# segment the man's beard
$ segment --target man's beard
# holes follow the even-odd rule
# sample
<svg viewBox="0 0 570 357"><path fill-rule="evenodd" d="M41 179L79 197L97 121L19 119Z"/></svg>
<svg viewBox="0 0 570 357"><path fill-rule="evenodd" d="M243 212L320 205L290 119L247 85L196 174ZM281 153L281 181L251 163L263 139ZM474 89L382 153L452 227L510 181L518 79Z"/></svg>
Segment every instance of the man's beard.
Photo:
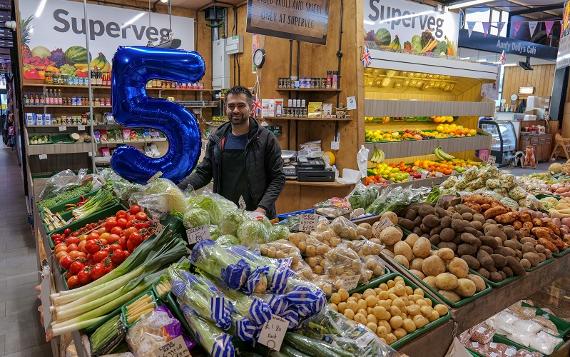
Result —
<svg viewBox="0 0 570 357"><path fill-rule="evenodd" d="M248 119L249 118L243 115L233 116L233 114L230 118L231 123L235 125L237 125L244 124Z"/></svg>

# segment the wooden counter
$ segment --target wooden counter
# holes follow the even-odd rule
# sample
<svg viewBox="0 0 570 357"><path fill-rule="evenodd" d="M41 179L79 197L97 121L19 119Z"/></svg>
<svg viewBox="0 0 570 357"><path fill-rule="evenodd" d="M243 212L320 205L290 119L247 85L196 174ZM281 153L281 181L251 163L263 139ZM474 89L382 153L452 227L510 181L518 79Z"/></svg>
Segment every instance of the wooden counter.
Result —
<svg viewBox="0 0 570 357"><path fill-rule="evenodd" d="M342 184L335 182L302 182L294 180L287 180L283 190L280 195L276 203L277 213L282 213L295 211L304 209L311 208L317 203L333 197L345 197L351 192L355 185L353 184Z"/></svg>

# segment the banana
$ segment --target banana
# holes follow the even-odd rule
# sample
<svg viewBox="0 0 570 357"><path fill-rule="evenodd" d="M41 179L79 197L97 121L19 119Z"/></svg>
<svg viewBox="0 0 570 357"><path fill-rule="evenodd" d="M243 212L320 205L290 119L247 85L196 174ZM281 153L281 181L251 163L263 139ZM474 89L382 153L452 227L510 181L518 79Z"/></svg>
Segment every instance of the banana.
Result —
<svg viewBox="0 0 570 357"><path fill-rule="evenodd" d="M434 153L438 159L445 161L450 161L455 159L455 157L447 153L440 147L436 147L434 151Z"/></svg>
<svg viewBox="0 0 570 357"><path fill-rule="evenodd" d="M374 150L370 159L371 162L375 163L379 163L383 162L385 157L385 153L381 150L379 150L376 148L374 148Z"/></svg>

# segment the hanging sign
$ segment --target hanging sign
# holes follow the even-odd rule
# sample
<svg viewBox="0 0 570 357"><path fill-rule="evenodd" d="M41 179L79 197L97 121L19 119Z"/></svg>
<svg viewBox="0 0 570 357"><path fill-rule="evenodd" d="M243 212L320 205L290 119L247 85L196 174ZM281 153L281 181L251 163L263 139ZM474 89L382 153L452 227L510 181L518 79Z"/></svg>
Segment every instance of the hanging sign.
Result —
<svg viewBox="0 0 570 357"><path fill-rule="evenodd" d="M64 74L68 77L87 77L87 64L89 60L93 68L97 67L102 72L110 72L112 58L118 47L126 45L138 45L145 46L150 42L157 44L169 38L170 30L169 15L152 13L149 26L149 15L146 11L91 4L87 4L87 24L84 18L83 2L60 0L28 0L20 2L21 29L25 34L22 49L24 69L23 74L25 79L34 80L43 80L46 72ZM172 15L172 30L176 38L181 40L181 49L194 50L194 19ZM86 35L89 29L89 55L86 48ZM41 12L40 2L45 6Z"/></svg>
<svg viewBox="0 0 570 357"><path fill-rule="evenodd" d="M497 53L502 53L502 52L524 56L549 60L555 60L557 48L526 41L524 41L511 38L499 37L492 35L484 36L484 33L474 32L469 37L468 30L464 29L460 31L459 40L459 46L483 51L487 51Z"/></svg>
<svg viewBox="0 0 570 357"><path fill-rule="evenodd" d="M450 12L438 12L434 7L404 0L399 1L383 0L364 0L363 19L366 45L372 50L379 50L410 53L419 55L434 56L456 56L459 24L459 14Z"/></svg>
<svg viewBox="0 0 570 357"><path fill-rule="evenodd" d="M247 23L246 31L252 33L321 44L326 44L328 25L328 0L248 0Z"/></svg>

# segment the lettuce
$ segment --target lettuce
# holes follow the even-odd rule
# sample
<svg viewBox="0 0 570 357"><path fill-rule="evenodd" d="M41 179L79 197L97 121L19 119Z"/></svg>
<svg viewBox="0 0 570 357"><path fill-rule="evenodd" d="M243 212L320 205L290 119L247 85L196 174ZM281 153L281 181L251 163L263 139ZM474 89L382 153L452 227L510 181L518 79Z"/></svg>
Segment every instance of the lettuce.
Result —
<svg viewBox="0 0 570 357"><path fill-rule="evenodd" d="M236 235L239 227L247 218L243 212L238 210L233 210L231 211L226 211L223 215L219 227L222 234L227 234Z"/></svg>
<svg viewBox="0 0 570 357"><path fill-rule="evenodd" d="M269 231L264 223L260 221L254 220L249 220L242 224L239 228L237 232L237 236L241 243L246 246L251 248L255 247L260 244L268 242L269 236Z"/></svg>
<svg viewBox="0 0 570 357"><path fill-rule="evenodd" d="M210 217L210 222L217 225L220 221L223 213L218 204L213 197L204 195L200 195L190 198L187 202L190 207L194 207L201 208L207 211Z"/></svg>
<svg viewBox="0 0 570 357"><path fill-rule="evenodd" d="M210 218L209 214L206 210L199 208L192 208L184 214L183 221L185 228L193 228L211 224L210 223Z"/></svg>
<svg viewBox="0 0 570 357"><path fill-rule="evenodd" d="M286 225L275 225L271 228L269 237L269 241L275 241L281 239L287 240L290 232Z"/></svg>

